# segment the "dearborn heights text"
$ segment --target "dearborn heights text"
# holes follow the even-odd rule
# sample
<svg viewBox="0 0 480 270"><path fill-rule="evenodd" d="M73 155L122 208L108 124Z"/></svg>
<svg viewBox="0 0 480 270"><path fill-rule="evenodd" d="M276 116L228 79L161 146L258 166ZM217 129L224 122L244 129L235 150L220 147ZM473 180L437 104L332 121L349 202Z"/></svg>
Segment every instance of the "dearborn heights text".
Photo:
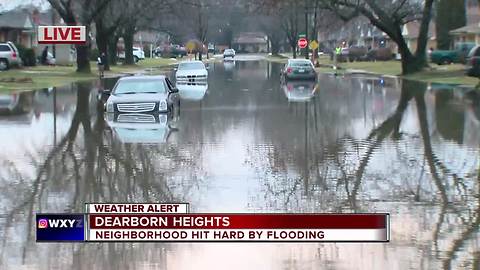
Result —
<svg viewBox="0 0 480 270"><path fill-rule="evenodd" d="M191 216L122 216L108 216L98 215L93 218L92 228L116 228L123 227L121 228L142 227L149 228L172 227L195 227L200 226L223 227L228 227L230 224L229 217L211 216L206 217L202 216L193 217Z"/></svg>

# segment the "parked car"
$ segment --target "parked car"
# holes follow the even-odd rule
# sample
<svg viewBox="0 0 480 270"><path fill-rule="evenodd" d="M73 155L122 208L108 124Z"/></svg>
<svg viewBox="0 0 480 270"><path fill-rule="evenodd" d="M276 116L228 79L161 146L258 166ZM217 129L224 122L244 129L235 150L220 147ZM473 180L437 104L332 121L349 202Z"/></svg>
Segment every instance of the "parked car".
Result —
<svg viewBox="0 0 480 270"><path fill-rule="evenodd" d="M369 50L362 60L369 61L388 61L393 59L394 58L392 52L390 48L377 48Z"/></svg>
<svg viewBox="0 0 480 270"><path fill-rule="evenodd" d="M232 58L232 60L235 56L235 50L233 49L225 49L224 54L223 52L223 56L224 60L226 58Z"/></svg>
<svg viewBox="0 0 480 270"><path fill-rule="evenodd" d="M162 75L158 76L140 76L124 77L119 79L112 90L104 90L103 93L109 96L105 104L105 109L107 113L165 113L173 110L174 104L178 104L178 89L176 89L167 77Z"/></svg>
<svg viewBox="0 0 480 270"><path fill-rule="evenodd" d="M282 70L281 69L281 74L285 80L294 79L306 79L315 80L317 76L313 65L310 60L306 59L289 59Z"/></svg>
<svg viewBox="0 0 480 270"><path fill-rule="evenodd" d="M19 52L15 45L11 42L7 42L5 43L0 43L0 70L6 70L10 68L12 66L21 66L22 62Z"/></svg>
<svg viewBox="0 0 480 270"><path fill-rule="evenodd" d="M430 58L431 62L440 65L444 64L459 63L466 63L467 56L473 47L475 47L475 43L466 42L464 43L457 43L453 50L435 50L430 54Z"/></svg>
<svg viewBox="0 0 480 270"><path fill-rule="evenodd" d="M187 52L186 48L180 45L173 44L175 45L169 45L161 47L157 47L154 52L156 56L161 57L159 56L164 57L171 58L171 57L175 58L179 57L182 58L185 56L187 56Z"/></svg>
<svg viewBox="0 0 480 270"><path fill-rule="evenodd" d="M475 46L475 47L471 49L467 57L467 74L468 76L480 78L480 46Z"/></svg>
<svg viewBox="0 0 480 270"><path fill-rule="evenodd" d="M138 47L133 47L133 55L135 63L136 63L140 60L144 60L145 58L145 54L142 48ZM124 60L125 58L125 51L119 53L118 57L120 60Z"/></svg>
<svg viewBox="0 0 480 270"><path fill-rule="evenodd" d="M182 81L185 82L185 81L190 82L205 81L208 77L208 73L207 69L202 61L184 61L186 62L181 62L176 69L176 79L177 83Z"/></svg>
<svg viewBox="0 0 480 270"><path fill-rule="evenodd" d="M368 51L366 47L364 46L350 46L350 47L348 51L348 58L350 62L359 61L361 61L366 58L364 57L366 56Z"/></svg>

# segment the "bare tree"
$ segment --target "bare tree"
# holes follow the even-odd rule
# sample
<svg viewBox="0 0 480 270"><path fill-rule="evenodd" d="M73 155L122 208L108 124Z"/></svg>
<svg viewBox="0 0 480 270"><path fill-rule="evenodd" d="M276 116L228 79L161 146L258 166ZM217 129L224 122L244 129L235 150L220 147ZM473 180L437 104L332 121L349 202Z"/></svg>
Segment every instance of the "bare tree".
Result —
<svg viewBox="0 0 480 270"><path fill-rule="evenodd" d="M397 1L391 0L383 0L379 1L371 0L322 0L320 7L326 9L333 11L336 15L345 20L349 20L360 15L366 17L370 23L388 35L397 45L402 58L402 73L407 74L417 72L423 69L427 65L426 52L426 47L428 39L429 24L432 16L432 12L433 0L418 1L410 0ZM420 28L417 40L417 48L414 53L410 50L402 33L403 25L412 21L420 21Z"/></svg>
<svg viewBox="0 0 480 270"><path fill-rule="evenodd" d="M95 18L103 11L111 0L80 0L76 1L68 0L48 0L53 9L55 9L63 20L68 25L82 25L86 26L86 36L87 40L86 44L75 45L77 54L77 72L91 73L89 59L91 42L89 34L90 32L90 25Z"/></svg>

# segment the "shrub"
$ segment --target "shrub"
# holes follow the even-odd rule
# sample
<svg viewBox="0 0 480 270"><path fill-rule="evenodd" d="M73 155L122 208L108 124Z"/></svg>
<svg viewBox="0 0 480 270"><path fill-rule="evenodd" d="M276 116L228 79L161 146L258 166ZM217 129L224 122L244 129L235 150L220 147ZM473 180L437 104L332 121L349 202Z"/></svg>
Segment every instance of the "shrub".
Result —
<svg viewBox="0 0 480 270"><path fill-rule="evenodd" d="M24 66L35 66L36 64L36 55L34 49L30 48L26 48L26 47L20 44L15 44L18 50Z"/></svg>

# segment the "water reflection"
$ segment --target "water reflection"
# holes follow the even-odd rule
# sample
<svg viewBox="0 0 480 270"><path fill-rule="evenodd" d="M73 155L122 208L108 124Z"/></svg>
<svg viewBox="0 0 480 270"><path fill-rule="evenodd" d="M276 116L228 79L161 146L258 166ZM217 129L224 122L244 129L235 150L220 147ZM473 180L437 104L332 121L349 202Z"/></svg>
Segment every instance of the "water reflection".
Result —
<svg viewBox="0 0 480 270"><path fill-rule="evenodd" d="M204 83L189 83L177 82L176 86L178 89L181 100L184 100L199 101L203 99L206 93L208 88L208 84L206 82Z"/></svg>
<svg viewBox="0 0 480 270"><path fill-rule="evenodd" d="M27 113L31 111L32 109L33 98L34 92L29 91L27 92L14 93L4 94L0 94L0 116L5 115L19 115Z"/></svg>
<svg viewBox="0 0 480 270"><path fill-rule="evenodd" d="M316 81L312 80L298 80L294 81L290 80L283 83L281 86L285 95L289 101L294 102L303 102L308 101L313 98L319 86Z"/></svg>
<svg viewBox="0 0 480 270"><path fill-rule="evenodd" d="M145 144L166 143L171 134L175 130L170 122L173 117L169 114L129 114L131 113L117 114L110 113L106 116L108 125L112 132L114 139L122 143L141 143Z"/></svg>
<svg viewBox="0 0 480 270"><path fill-rule="evenodd" d="M31 121L21 125L9 122L10 116L0 116L0 164L0 199L1 269L63 269L69 267L81 269L187 269L196 268L269 269L316 269L327 264L330 269L478 269L479 263L480 184L479 173L480 128L478 113L479 100L474 94L458 95L459 89L427 89L427 85L419 82L375 78L320 76L321 88L310 101L289 105L279 79L279 65L242 61L234 68L235 80L228 81L225 69L218 65L209 76L209 94L202 96L201 106L196 102L181 102L181 117L145 122L152 117L142 115L110 116L105 114L96 97L103 84L83 82L66 88L35 92L32 96ZM179 244L35 244L32 221L34 212L82 212L84 202L157 202L182 200L191 202L193 211L332 212L390 212L392 242L387 244L299 244L277 245L213 244L191 245ZM165 138L168 129L177 130ZM307 85L302 89L312 89L317 86Z"/></svg>

